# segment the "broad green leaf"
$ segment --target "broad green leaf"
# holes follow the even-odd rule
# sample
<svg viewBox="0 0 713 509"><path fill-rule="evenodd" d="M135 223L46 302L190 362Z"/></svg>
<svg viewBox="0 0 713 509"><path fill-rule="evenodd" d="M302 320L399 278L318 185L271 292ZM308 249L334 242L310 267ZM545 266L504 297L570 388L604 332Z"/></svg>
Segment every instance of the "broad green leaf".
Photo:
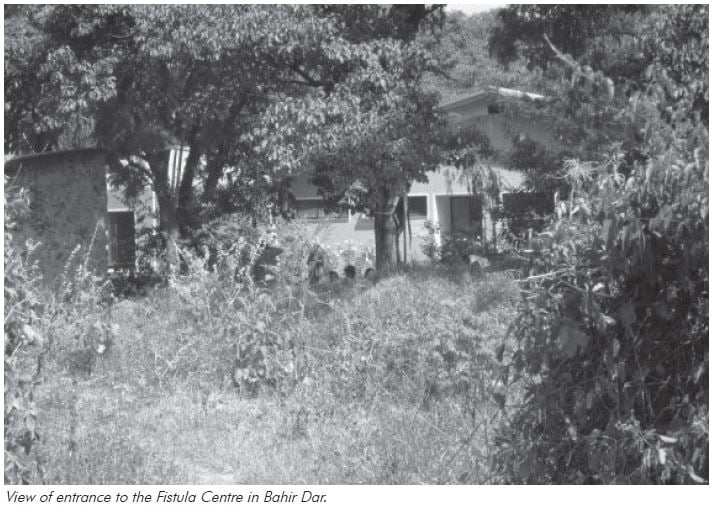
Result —
<svg viewBox="0 0 713 509"><path fill-rule="evenodd" d="M578 354L578 352L585 350L589 344L590 340L589 336L582 331L579 326L571 322L566 322L561 325L559 332L558 341L561 350L568 358L572 358Z"/></svg>

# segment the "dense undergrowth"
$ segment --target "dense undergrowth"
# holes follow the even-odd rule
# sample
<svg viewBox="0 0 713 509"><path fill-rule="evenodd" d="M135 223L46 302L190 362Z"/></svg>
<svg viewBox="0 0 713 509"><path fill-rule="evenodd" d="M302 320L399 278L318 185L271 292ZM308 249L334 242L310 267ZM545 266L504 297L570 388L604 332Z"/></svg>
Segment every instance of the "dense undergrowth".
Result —
<svg viewBox="0 0 713 509"><path fill-rule="evenodd" d="M512 278L499 272L476 277L461 269L423 267L373 283L362 279L309 286L288 257L273 272L277 279L259 286L241 275L227 259L220 265L184 252L184 268L164 286L150 289L146 295L117 299L81 268L67 275L59 293L45 295L43 314L36 320L38 333L49 338L44 348L45 363L33 397L36 404L39 435L33 444L34 472L28 471L23 481L34 483L474 483L497 482L490 467L493 446L490 435L502 416L494 390L496 347L502 342L518 293ZM282 244L287 254L309 247Z"/></svg>
<svg viewBox="0 0 713 509"><path fill-rule="evenodd" d="M499 440L498 464L513 483L709 483L709 278L708 33L707 8L699 6L667 6L644 20L642 33L607 56L612 62L622 61L629 74L624 80L614 65L594 70L553 49L571 72L571 81L563 86L559 106L563 126L581 130L579 154L590 161L567 160L561 176L571 187L568 211L539 237L532 275L523 287L524 297L511 330L518 346L504 357L503 367L526 393L525 404L512 415Z"/></svg>
<svg viewBox="0 0 713 509"><path fill-rule="evenodd" d="M11 182L6 181L6 193L4 197L4 407L4 433L5 481L13 483L25 483L33 479L42 479L42 472L38 465L36 454L36 446L40 438L36 428L37 420L37 407L34 399L36 386L41 380L42 364L46 344L38 329L38 321L42 305L37 286L38 274L30 258L34 246L31 242L23 246L13 241L17 220L27 213L27 200L22 190L13 187Z"/></svg>

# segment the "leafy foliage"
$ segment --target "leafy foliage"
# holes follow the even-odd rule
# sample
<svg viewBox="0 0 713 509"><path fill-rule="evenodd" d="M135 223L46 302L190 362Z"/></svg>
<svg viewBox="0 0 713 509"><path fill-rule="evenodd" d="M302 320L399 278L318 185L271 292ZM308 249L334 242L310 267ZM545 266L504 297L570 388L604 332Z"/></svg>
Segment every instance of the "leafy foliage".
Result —
<svg viewBox="0 0 713 509"><path fill-rule="evenodd" d="M13 230L17 219L27 212L27 204L21 189L14 188L6 181L4 201L4 334L4 442L5 460L4 479L7 484L26 484L37 481L42 472L36 453L36 447L40 438L35 397L36 386L41 382L43 358L47 347L47 342L42 330L38 325L41 317L42 301L36 286L37 274L31 262L32 243L20 247L13 240Z"/></svg>
<svg viewBox="0 0 713 509"><path fill-rule="evenodd" d="M425 255L433 261L437 261L447 265L459 265L472 263L471 258L477 258L479 266L483 268L488 265L487 259L483 258L484 251L480 237L477 235L466 232L457 231L444 234L439 234L440 240L437 244L436 239L437 230L430 221L426 221L424 226L425 232L425 237L422 245L422 249Z"/></svg>
<svg viewBox="0 0 713 509"><path fill-rule="evenodd" d="M572 77L561 103L565 123L577 122L582 128L576 149L593 163L569 165L575 208L540 238L539 274L526 279L525 296L512 329L519 346L505 360L503 369L526 387L526 398L500 439L502 471L514 482L705 483L708 477L708 126L700 105L707 110L708 42L707 6L668 6L655 8L634 25L636 33L618 46L608 46L611 78L580 63L554 46L552 54ZM579 50L583 60L601 50L596 37ZM617 74L617 62L636 61L625 75ZM536 30L538 22L526 25ZM517 18L527 24L528 16Z"/></svg>
<svg viewBox="0 0 713 509"><path fill-rule="evenodd" d="M509 63L523 56L530 69L539 68L546 69L552 61L551 51L543 38L544 34L558 47L567 49L568 53L578 59L593 52L592 38L605 37L614 39L632 34L623 15L647 10L646 6L618 5L512 5L498 11L497 17L499 22L491 32L489 40L490 53L503 63ZM596 49L600 55L605 53L605 45Z"/></svg>
<svg viewBox="0 0 713 509"><path fill-rule="evenodd" d="M451 100L478 89L483 90L490 86L512 88L546 94L552 89L545 74L540 71L527 70L525 59L520 58L510 62L508 67L500 66L489 50L488 41L491 32L498 24L498 12L494 10L467 16L459 12L449 13L445 20L443 29L433 34L424 31L419 37L427 46L432 48L441 64L440 68L431 70L424 75L423 81L427 90L438 93L442 100Z"/></svg>
<svg viewBox="0 0 713 509"><path fill-rule="evenodd" d="M276 189L243 184L271 180L278 188L281 179L317 166L325 193L342 193L359 179L379 199L369 207L389 215L391 204L414 178L423 178L424 171L433 167L439 154L430 135L444 124L435 111L436 99L420 89L417 82L426 69L440 65L424 45L415 40L419 30L438 27L440 6L204 6L43 6L13 13L18 25L36 31L42 48L37 62L28 62L21 48L5 56L19 71L10 75L13 89L21 89L28 75L22 66L32 66L42 86L32 111L43 119L32 128L53 133L77 118L89 126L96 142L117 156L113 176L116 183L135 189L149 183L156 192L160 211L160 228L170 254L179 233L185 237L206 218L225 212L216 203L218 183L229 168L235 179L222 196L234 205L247 195L249 203L262 206ZM166 170L165 151L172 145L189 146L189 154L178 190L171 187ZM19 121L12 123L13 135L21 138L27 125ZM128 164L118 165L119 158L128 159ZM195 190L203 189L198 201Z"/></svg>

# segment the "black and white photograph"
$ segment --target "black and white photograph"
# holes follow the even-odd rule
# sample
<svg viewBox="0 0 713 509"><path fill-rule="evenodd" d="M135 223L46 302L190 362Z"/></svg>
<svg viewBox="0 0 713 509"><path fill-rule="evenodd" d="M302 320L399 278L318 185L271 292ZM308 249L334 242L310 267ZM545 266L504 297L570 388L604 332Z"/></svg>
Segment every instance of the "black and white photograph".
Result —
<svg viewBox="0 0 713 509"><path fill-rule="evenodd" d="M4 486L11 507L28 507L25 489L36 489L47 503L268 503L344 507L358 499L335 498L328 486L583 485L703 485L709 487L709 4L5 4L4 17ZM121 484L128 500L112 489L106 501L81 492Z"/></svg>

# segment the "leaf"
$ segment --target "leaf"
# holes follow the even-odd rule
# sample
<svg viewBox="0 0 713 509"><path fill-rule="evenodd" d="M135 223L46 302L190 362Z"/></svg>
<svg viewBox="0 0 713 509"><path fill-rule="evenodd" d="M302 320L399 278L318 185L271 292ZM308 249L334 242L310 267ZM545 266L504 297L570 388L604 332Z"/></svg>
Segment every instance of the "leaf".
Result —
<svg viewBox="0 0 713 509"><path fill-rule="evenodd" d="M29 416L25 418L25 426L27 430L31 433L34 433L36 428L36 420L33 416Z"/></svg>
<svg viewBox="0 0 713 509"><path fill-rule="evenodd" d="M673 315L671 308L664 302L658 302L654 304L654 309L657 316L662 319L667 321L671 319Z"/></svg>
<svg viewBox="0 0 713 509"><path fill-rule="evenodd" d="M584 351L588 345L590 340L589 336L582 331L579 326L571 322L565 322L560 328L558 339L560 347L564 354L569 358L575 357L580 349Z"/></svg>
<svg viewBox="0 0 713 509"><path fill-rule="evenodd" d="M518 477L522 480L527 480L536 466L534 455L531 453L526 455L526 456L523 460L516 463L516 470Z"/></svg>
<svg viewBox="0 0 713 509"><path fill-rule="evenodd" d="M569 418L565 418L565 419L567 426L567 430L571 440L573 441L577 441L578 439L578 434L576 426L573 424Z"/></svg>
<svg viewBox="0 0 713 509"><path fill-rule="evenodd" d="M666 449L660 448L657 449L659 462L661 465L665 465L667 456L667 452Z"/></svg>
<svg viewBox="0 0 713 509"><path fill-rule="evenodd" d="M621 345L618 339L614 338L612 345L612 356L613 358L617 358L620 350Z"/></svg>
<svg viewBox="0 0 713 509"><path fill-rule="evenodd" d="M594 400L594 395L592 392L588 392L586 396L585 405L586 409L589 410L592 408Z"/></svg>
<svg viewBox="0 0 713 509"><path fill-rule="evenodd" d="M602 314L602 319L607 326L611 326L615 325L616 321L611 317L605 314Z"/></svg>
<svg viewBox="0 0 713 509"><path fill-rule="evenodd" d="M33 344L41 349L44 345L45 341L42 335L37 332L33 327L28 324L24 324L22 327L22 331L29 344Z"/></svg>
<svg viewBox="0 0 713 509"><path fill-rule="evenodd" d="M706 483L707 481L696 474L695 473L691 467L688 472L689 476L694 482L699 483Z"/></svg>
<svg viewBox="0 0 713 509"><path fill-rule="evenodd" d="M493 399L495 400L501 410L505 407L506 399L505 395L498 392L494 392L492 395Z"/></svg>
<svg viewBox="0 0 713 509"><path fill-rule="evenodd" d="M659 439L663 442L667 444L674 444L678 442L678 439L674 437L670 437L665 435L659 435Z"/></svg>
<svg viewBox="0 0 713 509"><path fill-rule="evenodd" d="M636 321L636 315L635 310L633 305L631 301L622 306L619 310L618 315L620 322L626 330L629 337L633 337L633 332L631 327Z"/></svg>
<svg viewBox="0 0 713 509"><path fill-rule="evenodd" d="M505 345L501 343L496 349L495 355L498 362L502 362Z"/></svg>

